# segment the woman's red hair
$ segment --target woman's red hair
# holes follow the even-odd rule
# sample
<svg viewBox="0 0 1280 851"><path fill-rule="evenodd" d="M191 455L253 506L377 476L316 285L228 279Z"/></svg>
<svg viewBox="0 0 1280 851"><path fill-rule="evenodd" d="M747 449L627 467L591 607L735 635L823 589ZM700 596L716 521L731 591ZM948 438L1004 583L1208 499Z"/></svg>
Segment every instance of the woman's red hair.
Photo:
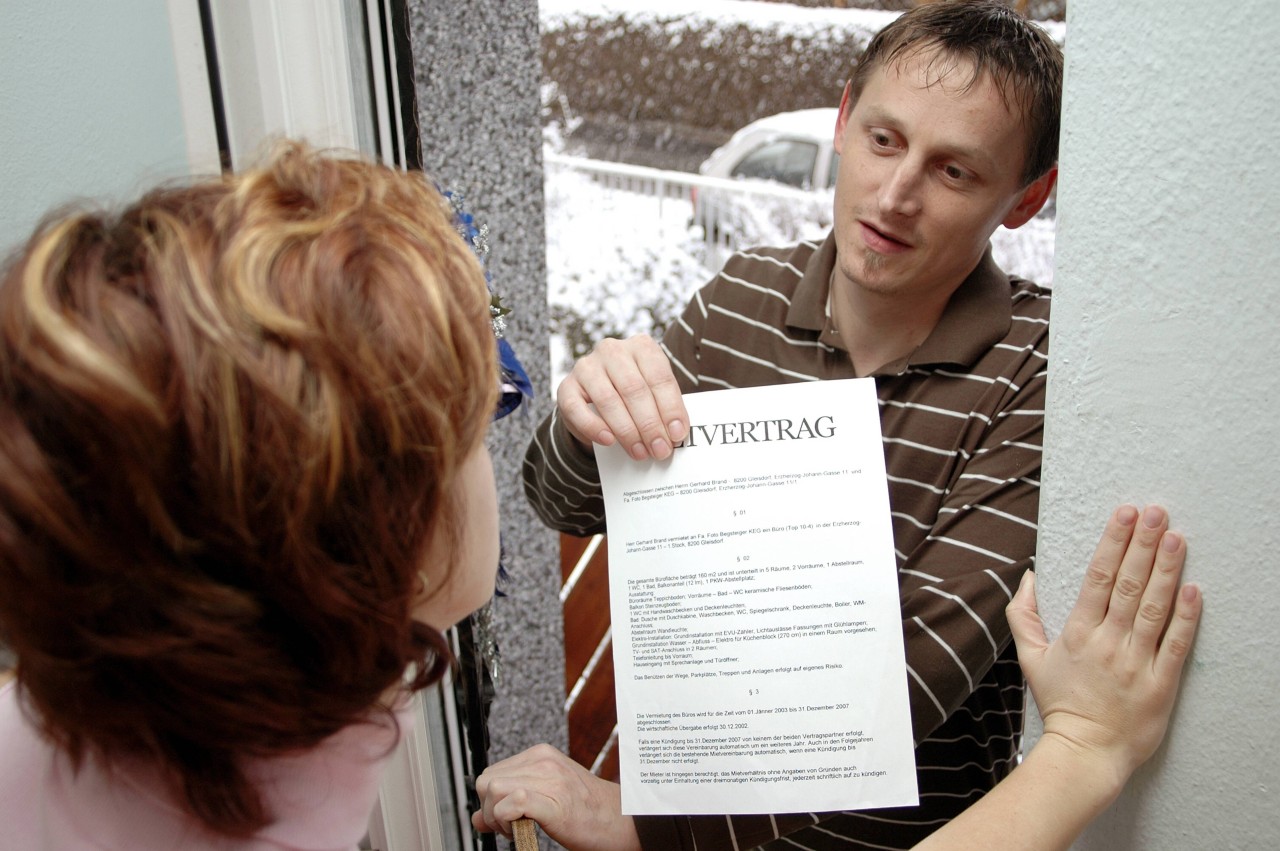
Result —
<svg viewBox="0 0 1280 851"><path fill-rule="evenodd" d="M486 288L479 265L452 225L448 205L424 177L287 143L264 168L196 185L155 190L116 216L78 211L48 220L8 266L0 283L0 636L19 656L19 688L44 733L78 760L90 749L106 758L141 755L161 765L197 817L222 834L246 836L272 819L241 770L243 760L305 750L350 724L368 720L410 669L417 689L437 679L450 658L443 637L410 617L423 572L436 590L448 579L448 565L424 565L426 541L458 532L449 499L459 465L480 443L495 403L497 375Z"/></svg>

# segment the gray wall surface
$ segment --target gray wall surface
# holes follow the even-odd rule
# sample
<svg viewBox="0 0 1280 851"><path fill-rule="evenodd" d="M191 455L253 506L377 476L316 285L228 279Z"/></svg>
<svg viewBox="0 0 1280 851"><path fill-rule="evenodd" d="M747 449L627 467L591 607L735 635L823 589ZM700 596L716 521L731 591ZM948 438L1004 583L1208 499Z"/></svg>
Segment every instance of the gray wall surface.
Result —
<svg viewBox="0 0 1280 851"><path fill-rule="evenodd" d="M490 272L504 304L512 308L508 337L532 378L537 398L495 425L490 436L500 499L508 594L493 604L502 664L491 720L491 760L496 761L543 741L566 748L563 634L558 540L531 512L520 485L520 463L533 430L554 402L549 375L539 88L538 23L536 0L474 0L440 3L412 0L409 5L424 168L446 187L463 193L470 213L490 227Z"/></svg>
<svg viewBox="0 0 1280 851"><path fill-rule="evenodd" d="M1273 449L1280 441L1280 348L1275 321L1280 308L1280 174L1274 164L1280 121L1274 57L1280 22L1269 0L1247 0L1226 8L1191 0L1071 0L1068 11L1066 94L1039 560L1041 607L1051 631L1061 628L1106 515L1120 501L1164 503L1189 540L1188 576L1205 589L1205 614L1166 745L1076 848L1115 851L1275 848L1280 840L1280 732L1275 696L1280 677L1275 600L1269 595L1278 547L1273 511L1280 506Z"/></svg>
<svg viewBox="0 0 1280 851"><path fill-rule="evenodd" d="M72 202L107 203L126 199L156 180L188 173L187 151L168 21L163 0L126 0L111 4L67 4L30 0L5 0L0 9L0 261L28 238L48 210ZM12 655L0 646L0 670L13 666Z"/></svg>
<svg viewBox="0 0 1280 851"><path fill-rule="evenodd" d="M27 237L46 210L81 197L102 201L123 200L159 180L188 173L187 149L165 0L114 0L110 3L51 3L44 0L5 0L0 9L0 199L0 253L6 254Z"/></svg>

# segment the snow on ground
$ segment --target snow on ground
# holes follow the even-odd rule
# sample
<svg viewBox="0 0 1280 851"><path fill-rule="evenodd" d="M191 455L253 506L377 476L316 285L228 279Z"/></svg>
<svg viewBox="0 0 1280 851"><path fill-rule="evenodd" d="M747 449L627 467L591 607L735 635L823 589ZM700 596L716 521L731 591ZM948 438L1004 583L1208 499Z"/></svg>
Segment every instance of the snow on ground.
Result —
<svg viewBox="0 0 1280 851"><path fill-rule="evenodd" d="M545 185L548 289L553 335L552 389L575 358L585 354L597 340L607 336L629 336L643 332L658 335L681 309L694 289L711 278L712 269L699 231L690 228L691 206L687 200L663 199L601 186L584 173L549 168Z"/></svg>

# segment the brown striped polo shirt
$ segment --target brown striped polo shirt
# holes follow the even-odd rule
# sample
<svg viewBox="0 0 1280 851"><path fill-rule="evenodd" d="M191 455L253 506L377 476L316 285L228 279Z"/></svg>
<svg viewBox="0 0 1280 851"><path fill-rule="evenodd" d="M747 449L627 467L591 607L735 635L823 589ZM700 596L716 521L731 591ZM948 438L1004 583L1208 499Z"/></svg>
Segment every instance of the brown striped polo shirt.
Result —
<svg viewBox="0 0 1280 851"><path fill-rule="evenodd" d="M650 851L745 849L780 839L768 847L794 849L909 848L979 798L1014 767L1020 734L1025 690L1003 611L1023 572L1033 564L1036 539L1050 304L1050 291L1001 272L988 253L952 296L934 331L917 350L875 373L897 558L920 795L919 807L841 813L744 816L636 817L642 841ZM854 368L825 311L835 250L830 236L825 242L736 253L712 281L699 290L662 342L684 392L855 377ZM526 492L536 511L552 527L578 535L600 533L606 528L598 474L592 456L578 446L554 413L538 428L523 467Z"/></svg>

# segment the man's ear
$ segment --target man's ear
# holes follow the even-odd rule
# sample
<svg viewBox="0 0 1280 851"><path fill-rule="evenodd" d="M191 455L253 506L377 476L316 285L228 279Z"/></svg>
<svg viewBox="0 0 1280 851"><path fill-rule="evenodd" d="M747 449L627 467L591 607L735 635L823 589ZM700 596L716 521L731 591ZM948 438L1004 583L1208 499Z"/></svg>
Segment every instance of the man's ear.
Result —
<svg viewBox="0 0 1280 851"><path fill-rule="evenodd" d="M852 108L851 95L851 81L844 88L840 104L839 111L834 131L833 147L837 154L842 154L843 139Z"/></svg>
<svg viewBox="0 0 1280 851"><path fill-rule="evenodd" d="M1056 164L1041 177L1034 181L1026 188L1015 206L1001 223L1007 228L1013 229L1021 226L1035 216L1047 201L1056 182L1058 168Z"/></svg>

